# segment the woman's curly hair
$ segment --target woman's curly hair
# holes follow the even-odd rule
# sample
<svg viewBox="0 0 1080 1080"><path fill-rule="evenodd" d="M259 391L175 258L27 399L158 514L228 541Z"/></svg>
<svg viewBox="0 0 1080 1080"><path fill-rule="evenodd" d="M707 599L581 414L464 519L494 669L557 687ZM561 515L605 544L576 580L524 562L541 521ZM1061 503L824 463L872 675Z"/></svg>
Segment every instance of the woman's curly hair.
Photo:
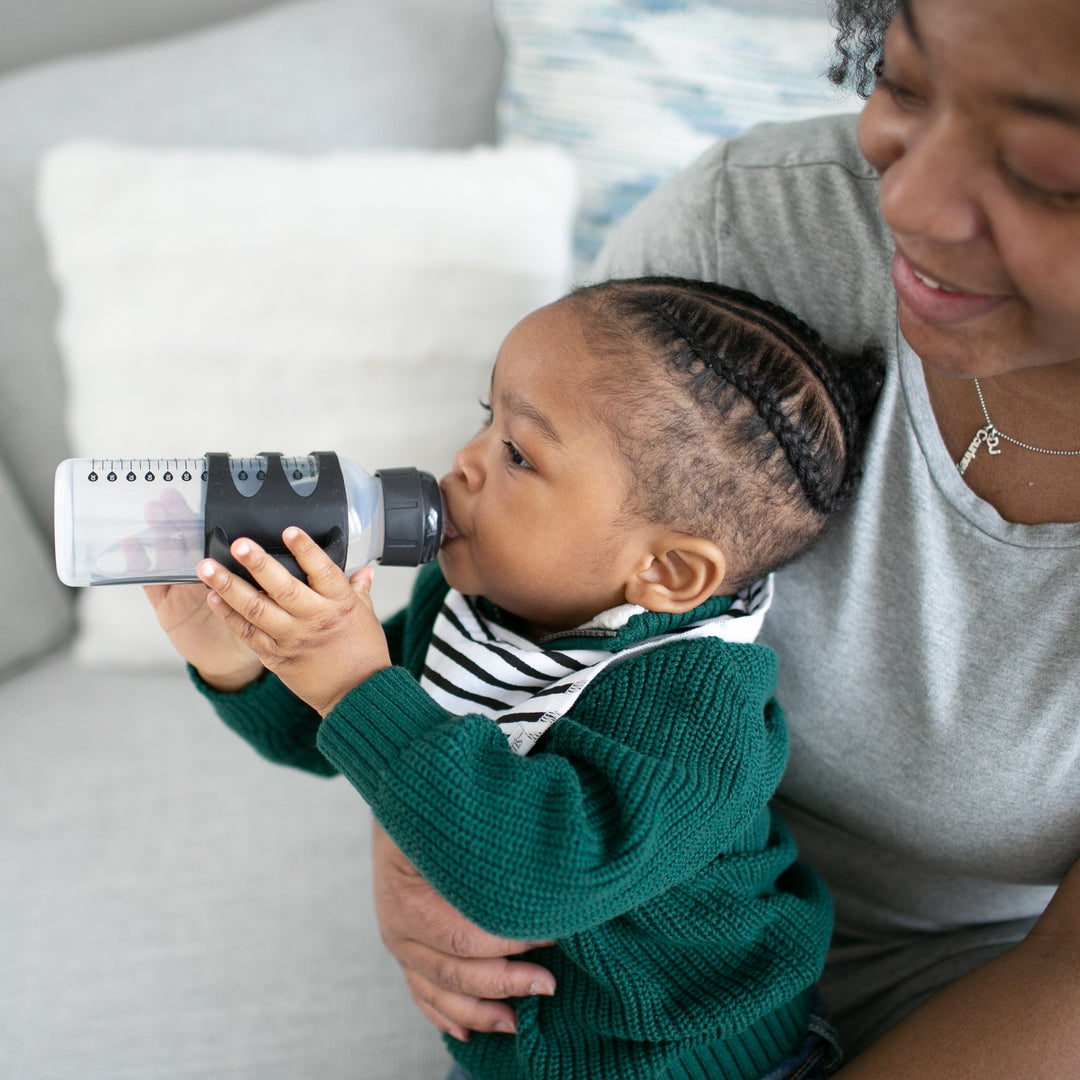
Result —
<svg viewBox="0 0 1080 1080"><path fill-rule="evenodd" d="M869 95L877 78L885 34L892 17L905 0L830 0L832 22L837 30L833 54L827 73L830 81L839 86L849 86L864 98Z"/></svg>

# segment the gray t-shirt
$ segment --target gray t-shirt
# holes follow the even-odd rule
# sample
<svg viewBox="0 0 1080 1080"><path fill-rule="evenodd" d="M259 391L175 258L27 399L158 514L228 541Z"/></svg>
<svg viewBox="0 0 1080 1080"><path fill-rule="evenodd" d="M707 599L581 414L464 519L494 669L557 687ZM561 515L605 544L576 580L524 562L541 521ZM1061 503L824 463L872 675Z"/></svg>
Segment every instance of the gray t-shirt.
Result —
<svg viewBox="0 0 1080 1080"><path fill-rule="evenodd" d="M835 117L792 125L765 125L714 149L643 202L614 232L591 277L670 273L715 280L763 294L794 310L838 347L853 348L874 340L887 351L888 373L869 441L862 487L853 510L838 518L810 552L778 575L776 599L761 636L780 653L780 696L790 727L791 756L777 804L799 839L802 857L820 870L833 891L838 919L822 990L851 1052L855 1053L921 1000L1022 937L1080 853L1080 524L1016 525L1005 521L963 483L941 440L929 403L920 362L900 336L889 272L893 246L877 210L877 179L854 144L855 117Z"/></svg>

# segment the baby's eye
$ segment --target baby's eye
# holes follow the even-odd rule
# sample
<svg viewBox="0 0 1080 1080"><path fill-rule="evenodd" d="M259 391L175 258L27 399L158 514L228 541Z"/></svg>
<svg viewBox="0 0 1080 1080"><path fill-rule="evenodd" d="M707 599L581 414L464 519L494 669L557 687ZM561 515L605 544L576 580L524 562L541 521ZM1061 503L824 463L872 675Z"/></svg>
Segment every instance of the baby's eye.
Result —
<svg viewBox="0 0 1080 1080"><path fill-rule="evenodd" d="M484 418L483 422L484 426L488 426L491 424L493 416L493 410L490 404L482 398L479 402L481 408L484 412Z"/></svg>
<svg viewBox="0 0 1080 1080"><path fill-rule="evenodd" d="M507 458L511 465L517 468L529 469L533 468L529 463L520 453L510 440L503 440L503 444L506 449Z"/></svg>

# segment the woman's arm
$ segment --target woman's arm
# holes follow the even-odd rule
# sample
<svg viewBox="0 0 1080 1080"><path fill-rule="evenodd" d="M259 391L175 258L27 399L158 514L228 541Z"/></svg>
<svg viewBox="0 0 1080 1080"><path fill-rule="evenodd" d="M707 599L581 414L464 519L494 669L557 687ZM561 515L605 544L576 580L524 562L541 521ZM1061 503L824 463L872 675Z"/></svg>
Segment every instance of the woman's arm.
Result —
<svg viewBox="0 0 1080 1080"><path fill-rule="evenodd" d="M555 993L554 975L535 963L512 959L516 955L540 943L509 940L489 934L468 920L437 894L377 823L373 835L374 890L376 911L383 942L401 966L411 996L435 1027L464 1042L471 1031L512 1033L516 1028L515 1009L503 999Z"/></svg>
<svg viewBox="0 0 1080 1080"><path fill-rule="evenodd" d="M1015 1080L1028 1077L1043 1080L1074 1080L1080 1073L1080 860L1066 876L1050 905L1024 940L999 957L963 977L921 1005L837 1075L837 1080L898 1080L919 1077L925 1080Z"/></svg>
<svg viewBox="0 0 1080 1080"><path fill-rule="evenodd" d="M1044 1080L1075 1080L1080 1068L1080 860L1063 881L1054 899L1026 939L1008 952L962 978L920 1006L837 1075L837 1080L1010 1080L1032 1076ZM384 943L402 967L412 997L436 1027L462 1039L471 1031L513 1030L514 1010L501 999L556 991L552 975L536 965L511 959L527 945L489 936L443 902L380 829L376 828L374 851L377 914Z"/></svg>

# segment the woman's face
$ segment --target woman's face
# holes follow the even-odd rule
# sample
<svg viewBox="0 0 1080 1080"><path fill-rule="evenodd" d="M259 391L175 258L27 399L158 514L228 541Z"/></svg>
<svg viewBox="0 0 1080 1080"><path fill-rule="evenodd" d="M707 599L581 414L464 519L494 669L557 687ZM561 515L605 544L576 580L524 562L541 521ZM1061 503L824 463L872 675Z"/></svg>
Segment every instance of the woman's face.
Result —
<svg viewBox="0 0 1080 1080"><path fill-rule="evenodd" d="M881 176L880 204L896 245L893 269L902 333L923 361L936 370L955 376L984 376L1080 359L1080 4L1075 0L904 0L887 36L881 77L865 107L859 126L860 149Z"/></svg>

